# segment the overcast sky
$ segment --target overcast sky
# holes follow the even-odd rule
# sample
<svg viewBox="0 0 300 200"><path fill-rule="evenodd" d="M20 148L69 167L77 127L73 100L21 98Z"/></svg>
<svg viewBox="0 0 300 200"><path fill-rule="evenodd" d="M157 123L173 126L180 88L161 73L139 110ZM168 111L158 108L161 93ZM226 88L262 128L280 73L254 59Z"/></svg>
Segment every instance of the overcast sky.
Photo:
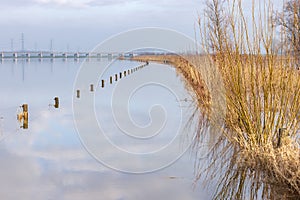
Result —
<svg viewBox="0 0 300 200"><path fill-rule="evenodd" d="M187 0L183 1L173 0L133 0L129 1L123 0L0 0L0 24L1 28L0 37L0 49L11 50L11 40L13 39L14 49L17 50L21 49L21 33L24 33L25 43L25 49L33 50L37 48L46 50L50 49L51 38L53 41L53 50L78 50L83 51L90 50L106 38L120 32L139 27L161 27L174 29L193 37L194 33L194 25L197 20L198 13L202 10L204 4L204 0Z"/></svg>
<svg viewBox="0 0 300 200"><path fill-rule="evenodd" d="M0 0L0 31L0 50L11 50L11 42L13 39L13 50L21 50L21 34L24 33L25 43L25 49L30 50L50 50L51 39L53 42L53 50L62 51L70 50L71 51L88 51L92 49L99 43L105 39L115 34L135 28L148 27L160 27L173 29L183 33L194 38L194 28L199 14L203 11L206 0L187 0L183 1L175 0ZM244 0L245 8L246 13L251 10L251 0Z"/></svg>

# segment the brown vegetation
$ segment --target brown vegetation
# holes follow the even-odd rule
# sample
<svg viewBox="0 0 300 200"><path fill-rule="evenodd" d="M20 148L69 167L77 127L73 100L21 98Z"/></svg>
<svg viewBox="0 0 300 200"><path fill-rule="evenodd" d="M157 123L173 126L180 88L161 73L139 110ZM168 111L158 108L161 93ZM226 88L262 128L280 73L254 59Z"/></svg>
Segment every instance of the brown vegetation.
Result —
<svg viewBox="0 0 300 200"><path fill-rule="evenodd" d="M299 145L300 111L300 72L294 67L298 64L294 54L290 54L289 47L282 45L288 36L285 32L281 32L279 36L283 42L277 47L274 41L276 37L273 23L271 5L266 3L262 5L265 18L255 18L254 5L252 17L252 34L249 33L248 23L245 19L240 1L234 1L226 7L230 10L226 14L219 0L213 0L209 4L203 21L199 22L201 41L204 49L211 59L206 59L202 56L154 56L137 57L138 60L149 61L167 62L179 69L197 95L198 108L208 117L200 119L209 121L210 125L216 123L218 117L214 116L213 108L214 94L224 95L226 102L226 110L223 125L217 126L220 135L213 150L210 155L211 163L204 171L212 177L219 177L219 186L216 193L215 199L254 199L258 198L269 199L298 199L300 195L300 149ZM215 80L213 73L207 74L200 65L204 60L209 61L204 63L208 69L213 65L217 66L224 89L214 92L215 87L209 86L207 79ZM207 131L200 126L196 143L200 143ZM197 179L203 176L203 170L198 170ZM221 86L218 81L217 85Z"/></svg>

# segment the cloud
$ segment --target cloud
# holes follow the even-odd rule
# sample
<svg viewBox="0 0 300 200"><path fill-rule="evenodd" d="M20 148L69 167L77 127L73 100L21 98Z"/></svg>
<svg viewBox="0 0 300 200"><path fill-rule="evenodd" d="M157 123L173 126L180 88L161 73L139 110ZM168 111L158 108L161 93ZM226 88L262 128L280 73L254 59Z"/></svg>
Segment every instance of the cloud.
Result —
<svg viewBox="0 0 300 200"><path fill-rule="evenodd" d="M34 0L36 4L40 5L41 6L52 6L65 7L82 8L89 6L89 2L90 3L93 1L91 0Z"/></svg>
<svg viewBox="0 0 300 200"><path fill-rule="evenodd" d="M5 0L1 3L0 7L12 7L10 8L27 7L37 6L46 7L54 7L73 8L80 8L89 7L91 2L95 1L93 0L15 0L11 1L7 0Z"/></svg>
<svg viewBox="0 0 300 200"><path fill-rule="evenodd" d="M124 4L129 3L128 1L124 0L104 0L100 1L96 0L91 0L88 4L88 5L93 6L109 6L120 5ZM130 3L136 3L140 1L141 0L134 0L130 1Z"/></svg>
<svg viewBox="0 0 300 200"><path fill-rule="evenodd" d="M150 0L134 0L130 1L122 0L100 0L102 1L96 0L14 0L10 1L8 0L4 0L3 2L2 0L0 7L23 7L38 6L45 7L68 8L82 8L97 7L114 6L131 5L139 5L143 7L154 8L154 7L159 8L163 8L167 9L172 8L181 8L181 9L186 6L195 5L197 2L190 0L184 2L186 3L183 4L178 2L174 0L170 0L160 1L154 2Z"/></svg>
<svg viewBox="0 0 300 200"><path fill-rule="evenodd" d="M10 0L12 1L8 0L3 0L5 1L1 1L0 7L22 7L31 6L34 2L36 0Z"/></svg>
<svg viewBox="0 0 300 200"><path fill-rule="evenodd" d="M10 0L5 0L1 2L0 7L11 7L15 8L20 7L25 7L36 6L47 7L76 8L101 7L106 6L121 5L126 3L129 1L121 0L100 0L102 1L94 0L16 0L8 1ZM138 0L133 0L135 1L130 1L130 3L138 2Z"/></svg>

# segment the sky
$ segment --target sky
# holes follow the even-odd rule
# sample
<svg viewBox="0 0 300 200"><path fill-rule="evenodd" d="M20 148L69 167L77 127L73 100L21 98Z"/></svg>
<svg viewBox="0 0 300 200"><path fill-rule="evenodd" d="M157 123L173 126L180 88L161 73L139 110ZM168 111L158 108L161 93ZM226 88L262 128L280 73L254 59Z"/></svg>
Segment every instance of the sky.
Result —
<svg viewBox="0 0 300 200"><path fill-rule="evenodd" d="M22 32L24 35L24 41L25 50L51 50L51 46L53 51L89 51L106 39L116 34L136 28L149 27L158 27L172 29L195 39L195 32L198 16L202 14L205 7L206 0L187 0L183 1L175 0L0 0L0 51L22 50ZM252 0L242 0L246 15L251 16ZM274 1L274 7L278 9L282 5L282 1ZM255 2L255 7L259 4Z"/></svg>
<svg viewBox="0 0 300 200"><path fill-rule="evenodd" d="M173 0L133 0L129 1L123 0L0 0L0 25L1 29L0 36L0 50L20 50L22 47L22 33L24 33L24 45L26 50L50 50L52 41L52 49L56 51L87 51L91 50L98 44L107 38L114 35L131 29L145 27L159 27L171 29L181 32L191 37L194 37L194 29L199 13L203 10L204 0L187 0L183 1Z"/></svg>

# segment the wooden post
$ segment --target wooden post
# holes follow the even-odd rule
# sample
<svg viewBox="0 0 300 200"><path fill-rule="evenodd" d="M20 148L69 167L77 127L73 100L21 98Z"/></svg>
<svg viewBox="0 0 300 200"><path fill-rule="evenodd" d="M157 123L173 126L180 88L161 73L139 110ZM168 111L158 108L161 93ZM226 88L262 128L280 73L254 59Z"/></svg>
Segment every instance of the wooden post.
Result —
<svg viewBox="0 0 300 200"><path fill-rule="evenodd" d="M282 139L284 135L284 132L285 128L279 128L278 135L277 149L278 148L280 148L282 144Z"/></svg>
<svg viewBox="0 0 300 200"><path fill-rule="evenodd" d="M112 76L110 76L110 84L112 84L113 78L112 80Z"/></svg>
<svg viewBox="0 0 300 200"><path fill-rule="evenodd" d="M119 80L118 79L118 75L116 73L115 75L115 81Z"/></svg>
<svg viewBox="0 0 300 200"><path fill-rule="evenodd" d="M120 76L120 80L122 77L122 72L120 72L119 74Z"/></svg>
<svg viewBox="0 0 300 200"><path fill-rule="evenodd" d="M80 90L75 91L77 92L77 98L80 98Z"/></svg>
<svg viewBox="0 0 300 200"><path fill-rule="evenodd" d="M28 122L28 104L24 104L22 105L23 111L23 118L24 122L26 119Z"/></svg>
<svg viewBox="0 0 300 200"><path fill-rule="evenodd" d="M55 101L54 106L55 108L59 108L59 98L57 97L55 97L54 100Z"/></svg>
<svg viewBox="0 0 300 200"><path fill-rule="evenodd" d="M90 86L90 91L93 92L94 90L94 85L92 83Z"/></svg>
<svg viewBox="0 0 300 200"><path fill-rule="evenodd" d="M130 70L128 70L128 75L130 75Z"/></svg>
<svg viewBox="0 0 300 200"><path fill-rule="evenodd" d="M23 120L23 124L22 128L24 129L28 129L28 118Z"/></svg>
<svg viewBox="0 0 300 200"><path fill-rule="evenodd" d="M22 105L23 111L24 112L28 112L28 104L24 104Z"/></svg>
<svg viewBox="0 0 300 200"><path fill-rule="evenodd" d="M24 122L23 123L22 126L19 128L28 129L28 106L27 104L23 104L22 106L23 112L18 114L17 113L17 118L20 123Z"/></svg>
<svg viewBox="0 0 300 200"><path fill-rule="evenodd" d="M126 77L126 71L124 71L124 77Z"/></svg>
<svg viewBox="0 0 300 200"><path fill-rule="evenodd" d="M103 89L105 85L105 81L103 80L102 80L102 87Z"/></svg>

